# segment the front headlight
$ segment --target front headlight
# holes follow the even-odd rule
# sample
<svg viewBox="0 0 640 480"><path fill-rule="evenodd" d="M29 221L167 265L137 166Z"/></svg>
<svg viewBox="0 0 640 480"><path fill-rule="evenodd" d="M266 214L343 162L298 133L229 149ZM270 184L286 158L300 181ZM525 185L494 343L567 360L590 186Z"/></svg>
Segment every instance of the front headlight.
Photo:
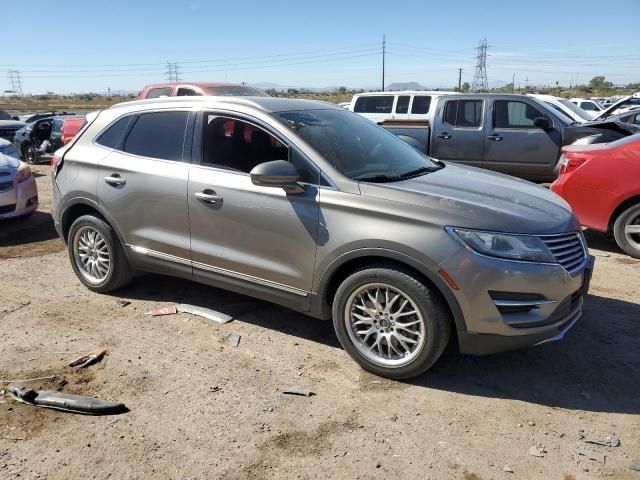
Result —
<svg viewBox="0 0 640 480"><path fill-rule="evenodd" d="M18 184L30 178L32 174L31 170L28 164L24 163L25 162L20 162L18 169L16 178Z"/></svg>
<svg viewBox="0 0 640 480"><path fill-rule="evenodd" d="M514 260L555 263L556 259L541 239L536 236L490 232L463 229L454 227L450 227L446 229L450 234L468 248L478 253L490 256Z"/></svg>

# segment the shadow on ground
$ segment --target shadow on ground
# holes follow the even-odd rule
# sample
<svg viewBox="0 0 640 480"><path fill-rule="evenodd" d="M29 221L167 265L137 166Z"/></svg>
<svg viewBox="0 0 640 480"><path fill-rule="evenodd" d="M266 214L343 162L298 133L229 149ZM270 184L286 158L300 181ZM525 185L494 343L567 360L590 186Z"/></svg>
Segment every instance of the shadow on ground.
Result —
<svg viewBox="0 0 640 480"><path fill-rule="evenodd" d="M446 353L430 371L406 383L430 389L436 389L468 395L519 400L548 406L589 411L640 414L640 344L637 340L640 336L640 305L598 296L589 296L585 301L583 317L562 341L530 349L482 357L463 356L452 352ZM317 320L271 304L185 280L147 274L128 288L117 293L120 298L138 299L161 302L188 303L217 310L235 317L240 321L340 349L330 322Z"/></svg>
<svg viewBox="0 0 640 480"><path fill-rule="evenodd" d="M55 239L58 237L51 214L40 211L35 211L31 216L24 218L15 218L2 221L2 228L0 231L0 247L4 247L24 245Z"/></svg>

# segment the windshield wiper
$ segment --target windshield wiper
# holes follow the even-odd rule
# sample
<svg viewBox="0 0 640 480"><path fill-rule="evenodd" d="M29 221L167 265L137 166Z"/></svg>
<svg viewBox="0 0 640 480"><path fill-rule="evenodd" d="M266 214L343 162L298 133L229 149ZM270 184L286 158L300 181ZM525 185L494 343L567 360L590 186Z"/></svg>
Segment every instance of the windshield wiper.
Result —
<svg viewBox="0 0 640 480"><path fill-rule="evenodd" d="M360 181L378 183L392 182L402 180L403 178L399 176L377 175L371 176L357 176L353 178L353 180Z"/></svg>
<svg viewBox="0 0 640 480"><path fill-rule="evenodd" d="M403 179L406 179L415 177L438 170L438 168L430 167L426 167L424 166L402 174L399 177Z"/></svg>

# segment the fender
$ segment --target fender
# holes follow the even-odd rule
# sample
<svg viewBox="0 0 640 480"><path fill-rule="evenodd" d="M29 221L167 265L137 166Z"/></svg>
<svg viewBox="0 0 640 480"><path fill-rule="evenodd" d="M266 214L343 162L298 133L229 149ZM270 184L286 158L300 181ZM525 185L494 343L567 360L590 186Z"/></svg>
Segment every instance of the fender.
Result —
<svg viewBox="0 0 640 480"><path fill-rule="evenodd" d="M316 299L322 299L323 309L331 309L326 303L325 296L332 277L339 268L346 263L357 258L368 257L377 257L383 260L385 259L394 260L412 267L426 277L437 289L442 295L450 308L456 327L457 331L466 331L466 325L462 311L455 297L446 282L425 265L412 257L400 252L394 250L382 248L361 248L344 253L333 261L325 270L321 276L316 289L317 294Z"/></svg>

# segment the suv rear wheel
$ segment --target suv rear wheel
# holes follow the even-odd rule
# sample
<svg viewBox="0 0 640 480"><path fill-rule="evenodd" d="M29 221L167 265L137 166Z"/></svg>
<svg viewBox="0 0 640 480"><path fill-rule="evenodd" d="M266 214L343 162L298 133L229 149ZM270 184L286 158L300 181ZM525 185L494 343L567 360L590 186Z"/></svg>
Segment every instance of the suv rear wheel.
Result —
<svg viewBox="0 0 640 480"><path fill-rule="evenodd" d="M333 317L334 327L341 344L348 354L366 370L383 377L402 379L417 376L431 367L441 355L448 343L451 333L451 323L448 312L428 286L411 274L391 266L362 268L343 281L336 293L333 305Z"/></svg>
<svg viewBox="0 0 640 480"><path fill-rule="evenodd" d="M619 247L627 254L635 258L640 258L640 203L636 203L625 210L616 218L613 229L614 237Z"/></svg>
<svg viewBox="0 0 640 480"><path fill-rule="evenodd" d="M120 242L111 226L102 219L93 215L84 215L75 220L71 226L68 238L68 252L74 272L83 284L91 290L98 292L107 292L121 287L129 283L133 276L132 271L129 265Z"/></svg>

